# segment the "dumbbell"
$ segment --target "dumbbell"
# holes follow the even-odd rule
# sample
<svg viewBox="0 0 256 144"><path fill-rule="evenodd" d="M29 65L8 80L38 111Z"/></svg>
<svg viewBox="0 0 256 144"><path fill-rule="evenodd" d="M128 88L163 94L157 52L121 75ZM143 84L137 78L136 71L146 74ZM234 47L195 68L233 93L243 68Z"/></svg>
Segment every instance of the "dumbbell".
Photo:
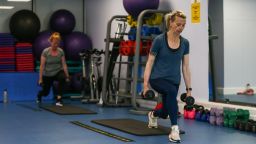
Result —
<svg viewBox="0 0 256 144"><path fill-rule="evenodd" d="M155 94L153 90L147 90L145 94L146 95L143 95L143 91L141 92L141 96L142 98L147 100L151 100L155 99Z"/></svg>
<svg viewBox="0 0 256 144"><path fill-rule="evenodd" d="M44 83L42 82L37 84L39 85L37 86L43 87L44 85Z"/></svg>
<svg viewBox="0 0 256 144"><path fill-rule="evenodd" d="M186 104L190 106L194 104L195 103L195 99L191 96L188 96L188 98L186 93L183 93L180 98L181 100L182 101L186 103Z"/></svg>

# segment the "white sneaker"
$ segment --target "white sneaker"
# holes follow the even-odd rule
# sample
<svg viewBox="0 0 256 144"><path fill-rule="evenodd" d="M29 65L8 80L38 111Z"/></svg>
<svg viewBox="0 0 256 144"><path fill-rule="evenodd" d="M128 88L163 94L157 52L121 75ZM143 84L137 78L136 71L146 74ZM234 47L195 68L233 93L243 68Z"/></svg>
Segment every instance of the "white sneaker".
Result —
<svg viewBox="0 0 256 144"><path fill-rule="evenodd" d="M175 125L171 127L171 133L169 135L169 141L176 143L180 143L181 139L180 138L179 129L177 125Z"/></svg>
<svg viewBox="0 0 256 144"><path fill-rule="evenodd" d="M56 102L56 106L58 106L62 107L64 105L60 102Z"/></svg>
<svg viewBox="0 0 256 144"><path fill-rule="evenodd" d="M148 118L149 120L148 124L148 128L158 128L157 119L157 117L154 117L153 112L154 111L150 111L148 114Z"/></svg>

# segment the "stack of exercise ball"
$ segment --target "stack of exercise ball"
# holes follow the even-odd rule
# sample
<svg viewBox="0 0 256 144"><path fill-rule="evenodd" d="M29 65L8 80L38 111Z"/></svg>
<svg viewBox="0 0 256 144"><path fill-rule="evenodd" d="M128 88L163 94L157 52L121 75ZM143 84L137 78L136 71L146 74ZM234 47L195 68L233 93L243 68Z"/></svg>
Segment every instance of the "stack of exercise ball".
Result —
<svg viewBox="0 0 256 144"><path fill-rule="evenodd" d="M92 43L90 38L85 34L81 32L76 32L78 31L74 32L73 32L66 36L64 40L64 45L66 53L66 57L68 60L79 61L80 59L79 53L83 50L88 50L92 49Z"/></svg>
<svg viewBox="0 0 256 144"><path fill-rule="evenodd" d="M81 32L76 32L78 31L73 32L75 25L76 24L74 15L69 11L64 9L60 9L60 10L55 11L52 15L50 19L50 26L53 31L56 31L62 34L64 38L64 49L66 53L66 56L67 60L75 61L79 61L80 60L79 53L80 52L84 49L91 49L92 47L92 43L89 37L85 34Z"/></svg>
<svg viewBox="0 0 256 144"><path fill-rule="evenodd" d="M34 52L36 60L38 60L39 62L41 55L42 52L45 48L50 47L49 37L51 36L52 32L53 31L47 30L40 32L36 38L33 44ZM61 40L60 45L61 48L63 48L63 40Z"/></svg>
<svg viewBox="0 0 256 144"><path fill-rule="evenodd" d="M52 30L55 31L59 32L63 35L64 39L63 38L64 44L64 49L66 56L67 61L69 65L68 66L69 68L73 70L77 67L76 63L73 62L75 61L79 61L81 60L79 54L83 49L87 50L92 49L92 44L91 40L87 35L82 32L77 31L73 31L73 30L75 26L75 18L72 13L66 10L59 10L55 12L54 12L50 20L50 25ZM72 74L71 79L71 83L70 85L75 92L83 90L82 89L82 77L81 70L80 72L76 72Z"/></svg>
<svg viewBox="0 0 256 144"><path fill-rule="evenodd" d="M64 87L68 90L68 92L71 87L77 91L81 91L82 90L81 79L81 70L82 72L81 64L81 60L79 54L81 51L86 50L92 49L92 44L91 39L87 35L82 32L76 31L74 31L76 25L76 21L75 17L69 10L63 9L59 9L52 13L50 17L49 22L50 29L45 31L41 32L35 40L33 45L34 49L35 56L37 61L40 61L41 54L44 49L50 46L50 44L48 40L52 32L59 32L61 35L62 39L60 47L64 50L70 74L71 74L71 78L72 80L70 85ZM38 66L37 65L37 70L39 70L39 62L37 62ZM58 84L55 84L56 88Z"/></svg>
<svg viewBox="0 0 256 144"><path fill-rule="evenodd" d="M80 61L79 52L83 50L84 49L90 49L92 48L92 44L91 40L87 35L82 32L73 31L75 27L75 23L76 24L74 15L69 11L64 9L61 9L56 11L51 15L49 25L50 25L50 29L40 33L34 43L34 49L37 60L41 59L40 58L41 53L43 49L50 46L50 44L48 40L49 37L53 31L59 32L62 36L63 43L62 48L64 49L66 56L67 60L76 61Z"/></svg>
<svg viewBox="0 0 256 144"><path fill-rule="evenodd" d="M81 61L80 55L78 54L84 50L88 50L92 49L92 43L90 38L85 34L81 32L75 31L76 32L72 32L64 37L64 48L66 53L66 57L67 61ZM79 91L81 92L83 88L82 87L82 83L83 83L82 79L82 75L81 71L79 72L73 73L72 77L71 84L72 87L75 92ZM89 87L89 85L84 85L84 86L87 90ZM72 66L73 65L68 65L69 68L73 69ZM87 66L86 66L87 68L89 67ZM87 75L89 75L88 73Z"/></svg>
<svg viewBox="0 0 256 144"><path fill-rule="evenodd" d="M44 49L50 46L50 44L49 40L48 40L52 32L50 31L45 30L47 31L40 32L36 39L35 40L33 44L34 52L36 60L40 61L41 54Z"/></svg>

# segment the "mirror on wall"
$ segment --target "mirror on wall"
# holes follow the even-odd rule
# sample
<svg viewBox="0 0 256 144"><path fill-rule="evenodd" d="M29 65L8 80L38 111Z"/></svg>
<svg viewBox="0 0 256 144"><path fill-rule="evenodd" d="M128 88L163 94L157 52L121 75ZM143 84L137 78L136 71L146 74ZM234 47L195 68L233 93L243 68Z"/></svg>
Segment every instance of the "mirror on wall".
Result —
<svg viewBox="0 0 256 144"><path fill-rule="evenodd" d="M252 0L215 0L213 1L209 0L209 22L210 30L209 28L210 35L216 37L209 37L209 41L210 49L210 71L209 75L210 83L210 87L211 101L229 103L243 105L256 106L256 96L254 93L256 86L255 76L256 72L255 61L256 46L255 39L256 27L255 29L256 21L256 11L255 7L256 5L256 1Z"/></svg>

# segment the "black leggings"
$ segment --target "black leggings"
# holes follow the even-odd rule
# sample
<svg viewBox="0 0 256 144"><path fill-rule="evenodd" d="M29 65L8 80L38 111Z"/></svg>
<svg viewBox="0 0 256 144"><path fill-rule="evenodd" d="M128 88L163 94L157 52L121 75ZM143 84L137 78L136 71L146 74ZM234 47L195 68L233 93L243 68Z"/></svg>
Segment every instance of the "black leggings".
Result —
<svg viewBox="0 0 256 144"><path fill-rule="evenodd" d="M152 88L159 93L162 94L162 102L163 106L162 109L154 111L154 116L160 117L163 118L167 118L168 114L172 125L177 125L177 116L178 110L177 95L179 87L179 84L173 84L172 82L165 79L160 79L160 78L158 79L150 79L149 81Z"/></svg>
<svg viewBox="0 0 256 144"><path fill-rule="evenodd" d="M65 76L64 71L61 71L56 74L57 75L51 76L43 76L43 83L42 88L38 93L39 96L47 96L49 93L54 81L57 81L58 83L57 91L56 92L57 96L61 96L62 98L63 94L63 87L65 83Z"/></svg>

